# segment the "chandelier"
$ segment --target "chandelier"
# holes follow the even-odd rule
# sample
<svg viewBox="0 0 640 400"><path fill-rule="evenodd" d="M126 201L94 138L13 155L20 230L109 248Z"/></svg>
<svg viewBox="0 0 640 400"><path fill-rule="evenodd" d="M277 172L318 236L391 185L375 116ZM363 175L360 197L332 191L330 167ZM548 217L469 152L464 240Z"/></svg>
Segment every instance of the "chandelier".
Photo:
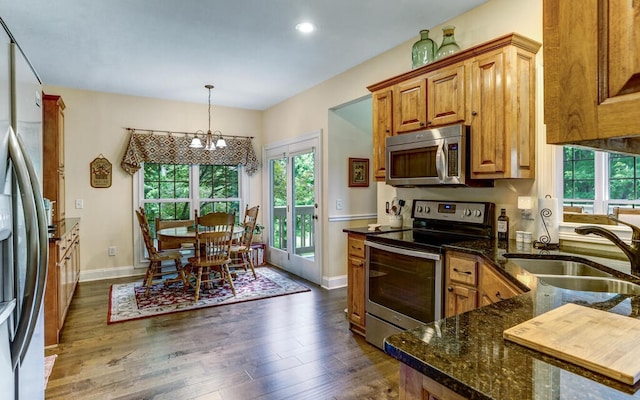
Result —
<svg viewBox="0 0 640 400"><path fill-rule="evenodd" d="M203 148L206 150L214 150L217 148L223 148L227 146L221 132L217 130L213 132L211 130L211 90L215 86L208 84L204 86L209 90L208 100L208 129L206 134L201 130L196 131L195 135L190 143L189 147L194 148ZM202 134L204 141L204 145L202 140L197 134Z"/></svg>

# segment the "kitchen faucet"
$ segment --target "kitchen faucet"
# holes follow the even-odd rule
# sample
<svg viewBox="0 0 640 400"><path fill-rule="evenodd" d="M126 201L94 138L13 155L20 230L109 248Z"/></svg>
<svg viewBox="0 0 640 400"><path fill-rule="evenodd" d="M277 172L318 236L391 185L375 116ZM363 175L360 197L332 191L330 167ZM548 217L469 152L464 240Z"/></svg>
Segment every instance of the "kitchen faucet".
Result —
<svg viewBox="0 0 640 400"><path fill-rule="evenodd" d="M629 245L624 242L614 233L601 226L591 225L580 226L575 228L575 232L582 235L593 234L603 237L609 240L624 252L631 262L631 270L633 275L640 275L640 228L627 222L620 220L612 215L608 215L608 218L614 222L628 226L632 229L632 235L631 244Z"/></svg>

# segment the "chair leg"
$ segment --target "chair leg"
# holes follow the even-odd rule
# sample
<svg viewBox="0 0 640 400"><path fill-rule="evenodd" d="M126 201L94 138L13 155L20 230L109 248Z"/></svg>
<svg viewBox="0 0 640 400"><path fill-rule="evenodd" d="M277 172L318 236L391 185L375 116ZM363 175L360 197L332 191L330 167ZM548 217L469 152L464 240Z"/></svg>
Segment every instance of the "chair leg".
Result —
<svg viewBox="0 0 640 400"><path fill-rule="evenodd" d="M194 301L198 302L200 288L201 282L202 271L202 267L198 267L197 275L196 279L195 292Z"/></svg>
<svg viewBox="0 0 640 400"><path fill-rule="evenodd" d="M148 296L150 288L153 282L153 279L156 274L156 269L160 263L159 262L155 262L151 261L149 266L146 277L146 285L145 296Z"/></svg>
<svg viewBox="0 0 640 400"><path fill-rule="evenodd" d="M252 257L250 252L246 252L248 253L243 253L243 257L245 264L245 270L246 268L247 263L248 264L253 274L255 280L256 278L257 280L257 276L256 274Z"/></svg>
<svg viewBox="0 0 640 400"><path fill-rule="evenodd" d="M233 294L235 297L236 293L235 286L234 286L230 271L227 264L226 263L223 267L223 271L222 274L224 278L224 280L228 280L228 282L231 288Z"/></svg>

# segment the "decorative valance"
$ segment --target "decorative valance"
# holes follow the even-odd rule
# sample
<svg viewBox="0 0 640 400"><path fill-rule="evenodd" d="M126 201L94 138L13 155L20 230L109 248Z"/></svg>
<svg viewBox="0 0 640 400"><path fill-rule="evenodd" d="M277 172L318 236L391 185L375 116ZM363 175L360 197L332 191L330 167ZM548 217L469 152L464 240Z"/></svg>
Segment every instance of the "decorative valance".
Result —
<svg viewBox="0 0 640 400"><path fill-rule="evenodd" d="M174 164L236 165L244 165L248 175L252 175L257 171L259 164L250 138L236 138L225 136L227 147L211 151L200 148L193 148L189 147L192 138L185 136L174 136L170 134L132 133L123 159L121 163L122 168L132 175L141 168L141 163L146 162Z"/></svg>

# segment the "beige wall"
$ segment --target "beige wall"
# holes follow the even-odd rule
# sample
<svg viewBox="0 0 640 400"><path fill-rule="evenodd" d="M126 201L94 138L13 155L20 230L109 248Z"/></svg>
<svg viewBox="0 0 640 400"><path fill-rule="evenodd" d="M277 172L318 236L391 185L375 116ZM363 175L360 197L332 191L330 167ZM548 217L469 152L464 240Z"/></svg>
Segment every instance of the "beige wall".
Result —
<svg viewBox="0 0 640 400"><path fill-rule="evenodd" d="M288 99L265 112L263 130L266 143L289 138L314 130L328 131L327 109L340 105L369 94L367 86L411 69L411 46L419 37L416 31L416 37L366 62L303 93ZM439 45L442 35L442 25L456 25L456 40L463 49L511 32L516 32L542 42L542 0L492 0L437 27L423 27L431 30L431 36ZM384 214L384 203L396 195L408 201L414 198L430 198L469 199L497 202L498 207L506 207L516 224L520 224L517 212L517 195L528 195L537 196L537 188L534 181L506 181L497 184L495 189L409 189L397 190L381 183L377 184L377 211L379 223L388 224L387 218ZM368 221L324 222L323 243L324 277L335 277L346 275L346 241L341 229L351 226L364 226ZM537 60L538 90L540 94L538 98L537 131L540 138L544 137L542 114L542 51L539 51ZM323 215L331 215L334 207L333 201L329 201L328 194L332 192L329 186L341 183L329 179L323 179ZM323 177L329 176L329 155L325 153L323 163ZM547 157L548 150L542 138L538 147L539 156ZM323 135L324 148L329 148L327 141L330 135ZM409 215L405 215L406 222L409 223Z"/></svg>
<svg viewBox="0 0 640 400"><path fill-rule="evenodd" d="M132 242L135 228L132 211L132 178L119 167L127 140L126 127L184 131L193 131L206 128L207 110L203 91L203 105L85 91L58 87L45 87L45 92L62 95L67 107L65 114L66 126L67 215L82 218L81 280L130 274L132 270L133 256ZM318 130L322 131L322 149L330 149L329 109L369 95L366 86L407 71L411 68L411 45L419 38L417 32L414 38L368 61L262 112L218 107L212 109L212 126L228 134L257 136L254 146L260 158L263 145L289 139ZM542 0L492 0L483 5L446 23L456 25L456 39L463 49L510 32L516 32L542 42ZM529 181L499 183L495 190L473 189L428 191L424 189L397 190L380 183L372 185L377 186L377 214L381 223L387 223L382 210L385 201L396 195L405 199L433 197L442 198L461 197L496 202L514 214L517 194L536 194L550 189L551 182L539 179L538 183ZM346 243L342 228L349 226L363 226L371 220L325 222L322 240L323 278L339 281L346 275ZM88 165L100 153L113 163L113 186L108 189L95 189L90 186ZM322 215L330 216L336 213L329 203L329 194L337 191L330 186L343 183L329 177L331 153L323 151ZM550 156L544 141L542 117L542 59L540 50L538 57L538 166ZM251 178L250 204L267 204L260 176ZM427 27L438 44L441 39L441 26ZM74 199L84 199L84 209L74 209ZM117 246L117 254L114 258L107 255L108 246ZM346 163L344 169L330 170L333 175L346 173ZM343 196L356 196L360 193L345 192ZM347 208L343 214L354 214Z"/></svg>
<svg viewBox="0 0 640 400"><path fill-rule="evenodd" d="M207 114L206 93L203 89L203 104L187 103L45 86L45 93L61 95L66 105L65 116L65 147L66 209L67 217L81 217L81 280L96 279L133 274L133 234L138 234L139 228L134 224L133 205L132 176L125 172L120 165L129 137L125 127L182 131L194 131L207 128ZM212 126L226 134L256 136L254 147L259 158L262 144L260 133L262 118L262 112L227 108L213 106L212 111ZM101 154L113 164L113 178L111 188L98 189L91 187L89 179L89 163ZM261 199L261 181L258 176L251 178L251 185L255 187L250 194L250 204L258 204ZM84 199L84 209L75 209L75 199ZM117 256L108 256L107 248L114 245L117 249Z"/></svg>

